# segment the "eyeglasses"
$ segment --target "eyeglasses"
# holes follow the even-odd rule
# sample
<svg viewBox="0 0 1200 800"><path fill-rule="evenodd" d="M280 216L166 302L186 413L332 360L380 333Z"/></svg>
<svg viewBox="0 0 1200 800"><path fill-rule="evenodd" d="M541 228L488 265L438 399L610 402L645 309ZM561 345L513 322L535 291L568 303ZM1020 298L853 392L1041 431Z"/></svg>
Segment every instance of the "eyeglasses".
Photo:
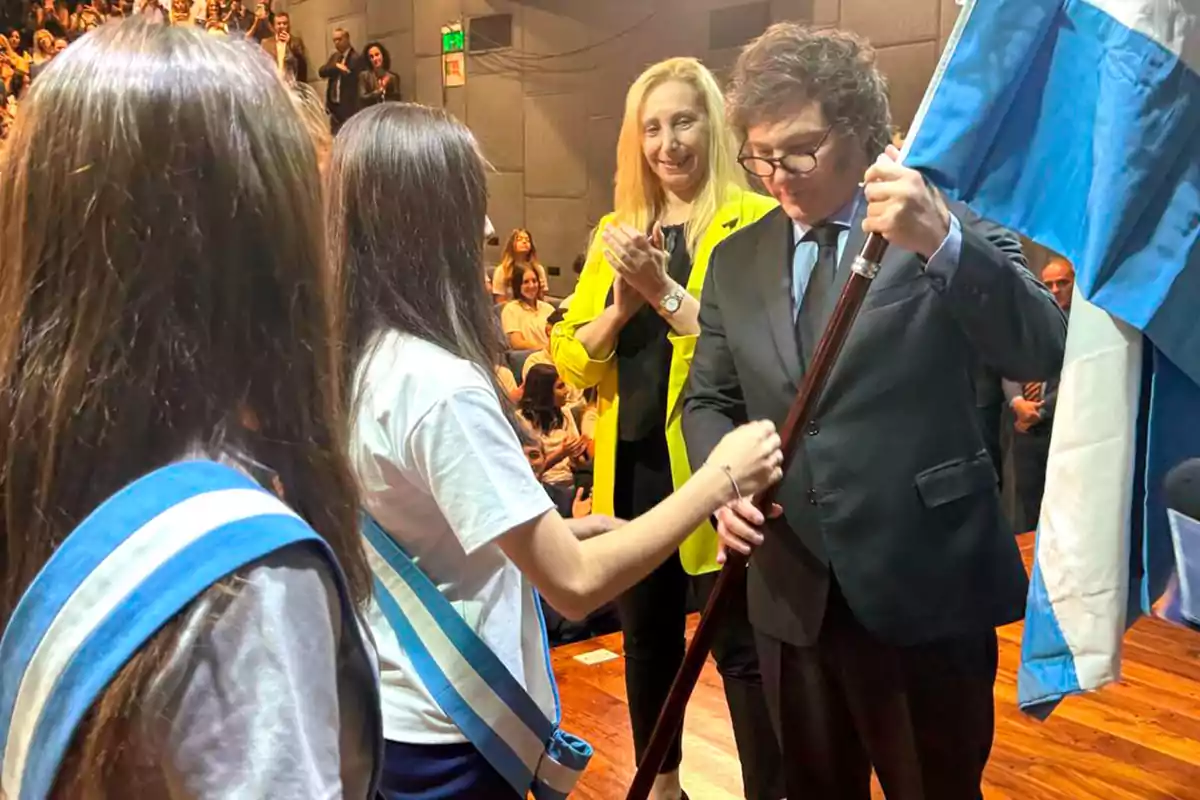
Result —
<svg viewBox="0 0 1200 800"><path fill-rule="evenodd" d="M740 152L737 161L746 172L760 178L771 178L779 168L789 175L803 175L814 171L818 164L816 153L823 145L832 130L832 124L826 130L818 143L809 152L789 153L777 158L772 157L750 156Z"/></svg>

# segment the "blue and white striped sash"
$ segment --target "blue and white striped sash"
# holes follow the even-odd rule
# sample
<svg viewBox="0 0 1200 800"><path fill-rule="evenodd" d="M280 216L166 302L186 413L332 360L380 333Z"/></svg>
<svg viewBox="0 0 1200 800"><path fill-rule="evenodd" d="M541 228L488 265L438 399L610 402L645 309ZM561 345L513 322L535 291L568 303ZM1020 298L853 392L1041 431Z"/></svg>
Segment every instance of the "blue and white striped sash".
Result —
<svg viewBox="0 0 1200 800"><path fill-rule="evenodd" d="M569 796L593 754L588 742L560 730L561 711L550 660L543 619L541 626L545 668L550 687L554 687L555 719L549 720L523 687L395 541L371 518L364 514L363 531L374 579L376 600L413 665L422 683L458 728L523 799L530 793L538 800L557 800Z"/></svg>
<svg viewBox="0 0 1200 800"><path fill-rule="evenodd" d="M326 558L339 593L347 635L359 630L339 564L323 539L282 501L234 469L208 461L190 461L164 467L127 486L96 509L63 542L22 597L0 641L0 748L3 794L10 800L40 800L48 795L79 722L123 665L170 619L213 584L242 567L288 545L306 543Z"/></svg>

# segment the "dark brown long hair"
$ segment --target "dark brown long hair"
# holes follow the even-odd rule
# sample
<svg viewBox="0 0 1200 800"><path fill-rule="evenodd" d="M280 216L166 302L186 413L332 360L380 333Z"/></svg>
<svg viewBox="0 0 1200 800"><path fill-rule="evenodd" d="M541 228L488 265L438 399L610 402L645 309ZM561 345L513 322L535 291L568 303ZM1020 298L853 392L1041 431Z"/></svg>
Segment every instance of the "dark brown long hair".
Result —
<svg viewBox="0 0 1200 800"><path fill-rule="evenodd" d="M485 168L474 138L462 124L443 111L405 102L374 106L353 116L336 137L330 175L329 222L331 257L341 284L346 307L343 335L346 348L344 385L349 386L356 366L364 360L377 333L391 328L418 337L479 366L490 377L503 406L507 401L493 371L504 349L504 340L484 286L482 257L487 197Z"/></svg>
<svg viewBox="0 0 1200 800"><path fill-rule="evenodd" d="M6 624L18 599L59 544L93 507L132 480L192 452L237 452L277 470L286 498L328 541L340 558L357 603L369 596L369 577L356 526L356 491L348 461L324 253L321 198L315 147L290 94L257 49L186 26L169 26L137 18L101 26L49 63L24 102L0 171L0 378L0 531L3 581L0 620ZM67 797L127 796L130 774L155 746L139 740L132 711L175 636L175 625L166 627L117 676L76 736L56 792ZM238 422L246 416L259 420L253 431Z"/></svg>
<svg viewBox="0 0 1200 800"><path fill-rule="evenodd" d="M556 402L555 390L560 377L554 366L550 364L535 364L530 369L523 382L524 389L519 406L520 415L539 433L548 434L562 427L565 423L564 411Z"/></svg>
<svg viewBox="0 0 1200 800"><path fill-rule="evenodd" d="M526 263L513 263L510 274L510 283L513 296L513 301L528 305L528 302L522 293L522 286L527 274L532 273L538 281L538 294L533 303L535 309L539 302L544 301L544 290L541 283L541 277L536 266L532 262Z"/></svg>

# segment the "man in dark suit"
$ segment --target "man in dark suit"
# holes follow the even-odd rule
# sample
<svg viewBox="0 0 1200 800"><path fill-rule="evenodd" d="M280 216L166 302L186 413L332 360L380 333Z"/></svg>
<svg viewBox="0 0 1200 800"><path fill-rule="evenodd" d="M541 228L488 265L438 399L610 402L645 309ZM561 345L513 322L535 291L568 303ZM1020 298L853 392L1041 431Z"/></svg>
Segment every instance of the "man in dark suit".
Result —
<svg viewBox="0 0 1200 800"><path fill-rule="evenodd" d="M748 573L747 592L769 704L782 745L789 797L866 800L873 765L890 800L964 800L977 797L994 732L992 686L997 667L996 627L1021 618L1028 584L1019 553L1000 510L996 473L978 422L975 378L981 365L1023 380L1047 379L1059 369L1065 340L1065 316L1025 266L1018 238L956 204L951 205L916 172L896 163L885 86L869 45L850 34L780 23L746 47L734 68L728 103L733 124L746 137L739 160L782 204L778 210L731 236L716 249L702 294L699 335L684 401L683 426L691 460L700 465L724 433L746 419L768 418L782 424L867 230L883 235L891 245L779 492L783 516L767 524ZM762 520L747 499L718 513L721 538Z"/></svg>
<svg viewBox="0 0 1200 800"><path fill-rule="evenodd" d="M1058 396L1059 378L1057 374L1048 380L1020 382L1009 380L1002 381L1004 396L1012 412L1013 433L1010 444L1014 478L1012 520L1017 533L1031 531L1037 527L1044 490L1053 419ZM1069 316L1074 283L1074 269L1063 257L1055 257L1042 269L1042 280L1065 313Z"/></svg>
<svg viewBox="0 0 1200 800"><path fill-rule="evenodd" d="M337 27L333 33L333 41L335 49L326 62L318 71L319 76L327 80L326 95L326 108L330 115L334 134L358 109L358 86L359 74L363 68L363 61L352 45L347 30Z"/></svg>

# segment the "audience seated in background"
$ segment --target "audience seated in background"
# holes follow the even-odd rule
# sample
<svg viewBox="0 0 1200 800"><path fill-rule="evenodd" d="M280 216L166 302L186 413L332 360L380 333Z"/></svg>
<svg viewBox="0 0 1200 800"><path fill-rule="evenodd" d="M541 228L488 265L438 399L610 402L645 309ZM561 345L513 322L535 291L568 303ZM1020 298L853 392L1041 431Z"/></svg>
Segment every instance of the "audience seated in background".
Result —
<svg viewBox="0 0 1200 800"><path fill-rule="evenodd" d="M503 364L497 364L495 370L498 381L506 393L510 401L514 403L519 403L523 393L523 387L517 381L512 370L507 366Z"/></svg>
<svg viewBox="0 0 1200 800"><path fill-rule="evenodd" d="M501 325L510 347L519 350L541 350L548 346L547 320L556 309L544 300L545 290L533 265L527 263L514 265L513 280L518 289L518 297L503 306L501 313ZM493 276L493 288L495 288L495 276Z"/></svg>
<svg viewBox="0 0 1200 800"><path fill-rule="evenodd" d="M545 329L547 341L543 348L528 354L522 366L522 381L524 381L532 368L538 365L555 365L550 350L549 340L553 328L565 317L565 312L561 308L553 311L547 319ZM583 391L568 385L567 390L568 394L566 406L567 410L576 415L581 412L584 404Z"/></svg>
<svg viewBox="0 0 1200 800"><path fill-rule="evenodd" d="M540 444L543 461L540 480L561 513L568 518L572 516L575 497L575 468L587 464L588 443L580 434L572 414L564 408L567 398L567 388L552 365L539 364L529 371L523 385L523 393L519 407L520 418L527 426L532 439Z"/></svg>
<svg viewBox="0 0 1200 800"><path fill-rule="evenodd" d="M65 50L70 43L111 20L118 20L137 14L160 15L166 23L174 25L197 25L210 34L245 36L261 43L268 56L289 79L302 84L308 79L307 57L302 40L290 33L290 20L285 12L273 15L270 2L259 2L253 15L243 6L243 0L207 0L202 4L194 0L30 0L22 28L12 28L0 37L0 139L4 138L17 110L18 102L31 82L54 57ZM24 42L32 42L32 49L24 49Z"/></svg>
<svg viewBox="0 0 1200 800"><path fill-rule="evenodd" d="M547 274L537 257L536 245L530 232L524 229L514 229L505 245L500 262L495 269L491 278L493 296L499 304L516 298L514 294L513 274L515 265L531 264L536 270L542 289L543 295L549 291Z"/></svg>

